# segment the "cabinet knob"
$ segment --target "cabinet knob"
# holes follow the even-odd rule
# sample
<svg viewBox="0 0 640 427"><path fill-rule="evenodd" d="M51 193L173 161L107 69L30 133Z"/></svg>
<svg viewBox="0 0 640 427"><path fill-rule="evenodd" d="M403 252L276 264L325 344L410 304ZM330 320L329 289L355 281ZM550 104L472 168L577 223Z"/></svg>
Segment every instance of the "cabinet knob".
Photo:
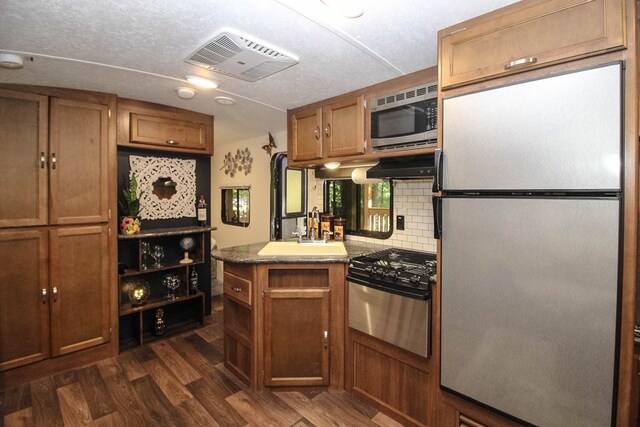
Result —
<svg viewBox="0 0 640 427"><path fill-rule="evenodd" d="M171 145L178 145L180 144L179 141L173 140L168 140L167 139L166 144Z"/></svg>
<svg viewBox="0 0 640 427"><path fill-rule="evenodd" d="M317 126L314 132L315 138L319 140L320 136L320 128Z"/></svg>
<svg viewBox="0 0 640 427"><path fill-rule="evenodd" d="M242 288L240 287L234 287L233 289L234 291L239 293L242 292Z"/></svg>
<svg viewBox="0 0 640 427"><path fill-rule="evenodd" d="M526 65L533 64L537 62L537 58L535 57L524 57L526 58L521 58L510 62L504 66L504 69L507 70L512 69L510 68Z"/></svg>
<svg viewBox="0 0 640 427"><path fill-rule="evenodd" d="M57 287L53 287L52 292L53 297L53 301L56 302L58 297L58 291Z"/></svg>
<svg viewBox="0 0 640 427"><path fill-rule="evenodd" d="M325 128L325 135L328 137L332 136L331 135L331 125L332 124L328 123Z"/></svg>
<svg viewBox="0 0 640 427"><path fill-rule="evenodd" d="M47 297L48 293L46 288L43 288L41 292L42 292L42 303L45 304L47 303Z"/></svg>

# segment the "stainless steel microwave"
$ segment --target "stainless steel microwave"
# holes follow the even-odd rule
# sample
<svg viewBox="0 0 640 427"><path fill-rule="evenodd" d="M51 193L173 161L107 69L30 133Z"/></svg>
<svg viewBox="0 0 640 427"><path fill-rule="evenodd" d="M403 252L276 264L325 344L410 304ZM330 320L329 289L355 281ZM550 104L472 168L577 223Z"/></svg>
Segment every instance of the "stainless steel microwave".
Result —
<svg viewBox="0 0 640 427"><path fill-rule="evenodd" d="M382 96L373 98L371 112L371 145L374 152L428 147L437 145L437 82L432 82Z"/></svg>

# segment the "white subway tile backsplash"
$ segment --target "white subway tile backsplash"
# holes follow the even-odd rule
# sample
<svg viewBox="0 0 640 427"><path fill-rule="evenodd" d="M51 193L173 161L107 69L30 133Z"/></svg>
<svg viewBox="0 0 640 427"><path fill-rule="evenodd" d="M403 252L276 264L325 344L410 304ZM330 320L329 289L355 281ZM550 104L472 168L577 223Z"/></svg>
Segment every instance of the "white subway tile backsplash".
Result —
<svg viewBox="0 0 640 427"><path fill-rule="evenodd" d="M346 235L348 240L360 241L431 252L435 252L437 242L433 237L433 215L431 198L432 194L432 180L394 181L394 196L393 205L394 209L393 222L394 231L390 239L376 239L359 236ZM310 194L309 207L318 206L320 209L323 205L323 180L317 179L314 184L310 183L313 190ZM405 215L405 231L395 230L396 224L395 217L399 215Z"/></svg>

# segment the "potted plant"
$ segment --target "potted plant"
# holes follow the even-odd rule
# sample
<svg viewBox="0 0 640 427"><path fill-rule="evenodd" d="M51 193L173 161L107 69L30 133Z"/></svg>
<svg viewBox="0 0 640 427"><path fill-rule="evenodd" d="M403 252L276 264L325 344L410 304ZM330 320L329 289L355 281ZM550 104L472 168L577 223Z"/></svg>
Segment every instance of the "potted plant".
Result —
<svg viewBox="0 0 640 427"><path fill-rule="evenodd" d="M141 210L140 205L140 198L143 193L137 194L137 181L134 173L129 180L125 175L124 179L124 183L119 201L119 206L121 214L121 219L120 228L122 234L133 235L140 232L140 219L139 215Z"/></svg>

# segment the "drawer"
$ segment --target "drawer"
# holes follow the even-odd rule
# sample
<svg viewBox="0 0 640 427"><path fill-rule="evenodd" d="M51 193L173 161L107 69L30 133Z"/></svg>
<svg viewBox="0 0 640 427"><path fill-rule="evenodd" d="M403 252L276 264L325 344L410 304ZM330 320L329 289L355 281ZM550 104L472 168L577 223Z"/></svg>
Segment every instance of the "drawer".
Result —
<svg viewBox="0 0 640 427"><path fill-rule="evenodd" d="M225 295L233 299L250 306L252 304L251 291L252 293L251 282L245 279L226 272L225 271L223 283Z"/></svg>
<svg viewBox="0 0 640 427"><path fill-rule="evenodd" d="M440 86L444 89L530 69L553 63L557 63L625 47L624 0L532 0L520 2L440 31L439 35L441 78Z"/></svg>

